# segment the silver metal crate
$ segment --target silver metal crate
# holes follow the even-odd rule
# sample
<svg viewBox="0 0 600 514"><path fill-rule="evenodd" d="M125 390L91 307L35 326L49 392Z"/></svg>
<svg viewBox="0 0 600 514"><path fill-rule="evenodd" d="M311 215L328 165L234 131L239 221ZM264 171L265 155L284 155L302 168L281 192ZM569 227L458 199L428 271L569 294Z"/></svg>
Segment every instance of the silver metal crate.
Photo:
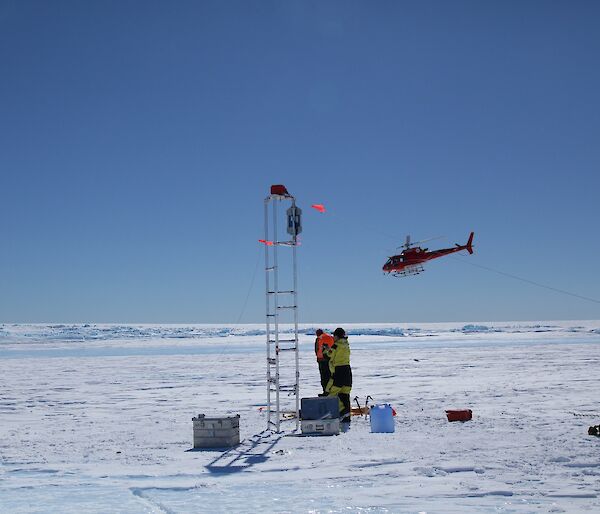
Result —
<svg viewBox="0 0 600 514"><path fill-rule="evenodd" d="M193 424L193 430L194 448L219 448L235 446L240 443L239 424L240 415L225 417L213 417L209 418L200 413L197 417L192 418Z"/></svg>
<svg viewBox="0 0 600 514"><path fill-rule="evenodd" d="M333 419L311 420L301 420L301 432L305 435L338 435L340 431L340 423L339 418L331 418Z"/></svg>

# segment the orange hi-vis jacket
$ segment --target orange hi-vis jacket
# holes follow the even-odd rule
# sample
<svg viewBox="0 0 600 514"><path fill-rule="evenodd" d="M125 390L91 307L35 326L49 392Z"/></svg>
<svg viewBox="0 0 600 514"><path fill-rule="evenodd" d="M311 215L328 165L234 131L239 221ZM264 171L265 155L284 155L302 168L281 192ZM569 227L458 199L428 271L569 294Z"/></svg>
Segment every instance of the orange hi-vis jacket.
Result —
<svg viewBox="0 0 600 514"><path fill-rule="evenodd" d="M334 344L334 340L333 336L324 332L324 333L317 337L315 344L315 351L318 361L329 360L323 354L323 345L325 344L330 348Z"/></svg>

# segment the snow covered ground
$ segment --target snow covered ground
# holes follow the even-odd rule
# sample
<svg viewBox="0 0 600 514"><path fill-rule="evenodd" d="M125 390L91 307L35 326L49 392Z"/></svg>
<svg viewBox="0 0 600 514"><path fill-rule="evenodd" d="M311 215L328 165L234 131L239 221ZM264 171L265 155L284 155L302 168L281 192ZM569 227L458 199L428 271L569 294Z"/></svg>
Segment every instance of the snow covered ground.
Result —
<svg viewBox="0 0 600 514"><path fill-rule="evenodd" d="M296 437L292 421L284 434L265 433L265 355L263 326L83 325L0 325L0 512L132 512L184 513L205 512L409 512L446 513L481 512L600 512L600 439L587 435L587 426L599 424L600 321L411 325L342 325L349 331L355 384L352 394L392 404L397 411L394 434L371 434L368 419L354 418L350 431L333 437ZM240 413L242 444L230 451L192 451L192 417L200 413L211 415ZM314 325L304 325L301 341L301 396L314 396L319 390L318 372L312 351ZM453 408L472 408L475 418L467 423L448 423L444 411Z"/></svg>

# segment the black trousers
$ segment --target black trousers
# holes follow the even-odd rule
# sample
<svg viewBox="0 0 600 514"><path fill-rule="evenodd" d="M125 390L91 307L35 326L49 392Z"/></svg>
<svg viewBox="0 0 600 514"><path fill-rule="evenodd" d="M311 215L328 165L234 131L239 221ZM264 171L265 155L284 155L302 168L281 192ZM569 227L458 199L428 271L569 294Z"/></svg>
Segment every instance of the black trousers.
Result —
<svg viewBox="0 0 600 514"><path fill-rule="evenodd" d="M351 412L350 398L350 394L340 392L338 395L339 401L342 403L343 407L340 411L340 417L343 421L345 419L349 421Z"/></svg>
<svg viewBox="0 0 600 514"><path fill-rule="evenodd" d="M342 365L340 366L336 366L332 379L330 381L329 394L338 396L340 407L340 418L346 421L350 421L351 412L350 395L352 387L352 373L350 365Z"/></svg>
<svg viewBox="0 0 600 514"><path fill-rule="evenodd" d="M321 385L324 393L327 385L331 377L331 373L329 367L329 360L319 360L318 363Z"/></svg>

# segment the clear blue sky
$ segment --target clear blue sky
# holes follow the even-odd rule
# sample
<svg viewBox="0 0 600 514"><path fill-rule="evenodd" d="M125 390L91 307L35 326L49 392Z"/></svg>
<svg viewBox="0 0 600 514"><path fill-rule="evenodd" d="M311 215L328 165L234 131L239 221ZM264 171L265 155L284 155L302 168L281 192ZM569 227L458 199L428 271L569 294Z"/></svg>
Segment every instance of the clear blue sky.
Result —
<svg viewBox="0 0 600 514"><path fill-rule="evenodd" d="M598 2L499 1L495 2L309 1L1 1L0 17L0 322L237 322L256 266L263 226L263 200L271 183L285 183L305 212L303 244L299 250L301 322L406 322L600 318L600 305L533 286L468 265L469 261L592 298L600 298L600 275L598 271L600 203L600 39ZM476 255L435 260L421 276L401 279L383 276L380 266L409 232L415 240L443 234L447 238L429 243L430 248L465 241L470 229L475 231ZM261 261L241 322L264 321L264 275ZM330 210L325 216L309 210L312 203L323 202Z"/></svg>

